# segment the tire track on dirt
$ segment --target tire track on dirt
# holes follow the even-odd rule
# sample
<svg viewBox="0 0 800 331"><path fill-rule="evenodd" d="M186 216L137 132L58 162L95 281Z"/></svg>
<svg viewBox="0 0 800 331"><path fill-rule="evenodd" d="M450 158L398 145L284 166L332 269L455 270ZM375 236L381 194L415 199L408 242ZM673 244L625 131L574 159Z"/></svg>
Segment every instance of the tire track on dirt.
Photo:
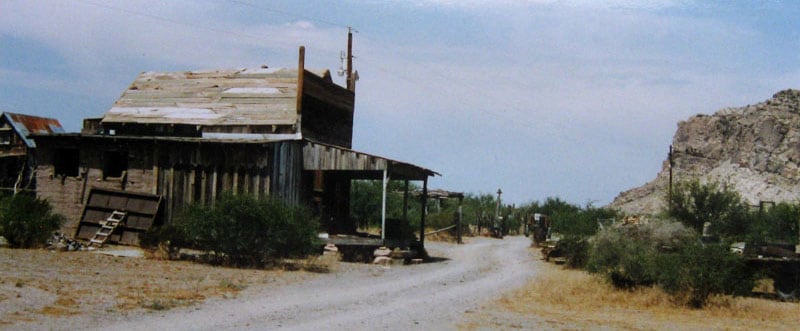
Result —
<svg viewBox="0 0 800 331"><path fill-rule="evenodd" d="M104 329L154 330L159 329L182 330L205 330L234 329L238 330L287 329L298 330L343 329L453 329L466 311L474 310L505 292L520 287L535 274L534 256L528 248L530 241L523 237L508 237L503 240L484 238L473 238L465 245L428 243L427 247L432 256L448 258L442 262L387 268L372 266L358 266L280 288L263 288L245 298L209 301L191 310L176 310L157 315L138 316L115 325L105 325Z"/></svg>

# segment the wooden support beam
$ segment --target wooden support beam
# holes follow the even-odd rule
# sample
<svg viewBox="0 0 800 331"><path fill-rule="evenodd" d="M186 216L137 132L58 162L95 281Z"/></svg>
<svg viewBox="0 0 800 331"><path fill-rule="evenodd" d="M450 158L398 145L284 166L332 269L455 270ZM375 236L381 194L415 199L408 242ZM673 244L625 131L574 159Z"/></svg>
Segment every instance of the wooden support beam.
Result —
<svg viewBox="0 0 800 331"><path fill-rule="evenodd" d="M218 172L216 166L213 170L211 181L211 204L214 205L216 201L217 193Z"/></svg>
<svg viewBox="0 0 800 331"><path fill-rule="evenodd" d="M427 210L428 190L427 183L428 185L428 178L426 177L423 181L423 191L421 199L422 209L421 215L420 230L420 244L421 248L424 248L424 242L426 219Z"/></svg>
<svg viewBox="0 0 800 331"><path fill-rule="evenodd" d="M388 177L388 170L384 168L382 176L382 196L381 219L381 239L385 241L386 239L386 216L387 194L388 182L389 178Z"/></svg>
<svg viewBox="0 0 800 331"><path fill-rule="evenodd" d="M409 223L408 216L408 207L409 187L409 180L405 179L407 180L404 180L404 185L403 206L403 219L405 223Z"/></svg>

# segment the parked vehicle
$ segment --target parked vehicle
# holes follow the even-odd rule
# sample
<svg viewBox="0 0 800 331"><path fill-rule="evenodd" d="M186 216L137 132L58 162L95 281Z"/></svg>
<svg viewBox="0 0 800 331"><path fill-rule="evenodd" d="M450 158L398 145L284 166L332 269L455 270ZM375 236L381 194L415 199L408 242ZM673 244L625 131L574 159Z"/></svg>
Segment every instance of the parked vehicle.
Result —
<svg viewBox="0 0 800 331"><path fill-rule="evenodd" d="M761 244L747 244L741 242L732 244L731 249L736 253L743 255L746 260L748 265L764 275L772 279L775 293L784 300L800 299L800 245L782 244L775 243Z"/></svg>

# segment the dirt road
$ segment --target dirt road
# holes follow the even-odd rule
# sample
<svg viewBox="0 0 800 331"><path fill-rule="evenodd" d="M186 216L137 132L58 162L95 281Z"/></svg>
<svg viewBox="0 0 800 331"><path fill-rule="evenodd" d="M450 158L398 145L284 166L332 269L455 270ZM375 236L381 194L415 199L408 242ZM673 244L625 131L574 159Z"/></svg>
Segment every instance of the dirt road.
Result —
<svg viewBox="0 0 800 331"><path fill-rule="evenodd" d="M309 280L280 287L263 287L234 299L208 301L199 306L151 314L123 317L115 324L96 325L103 329L150 330L168 329L172 330L267 329L317 330L322 329L381 329L396 330L419 329L454 329L465 313L489 304L503 293L524 285L535 273L534 257L529 248L529 239L522 237L508 237L503 240L484 238L473 238L465 245L426 243L431 256L447 259L441 262L386 268L368 265L344 264L338 271Z"/></svg>

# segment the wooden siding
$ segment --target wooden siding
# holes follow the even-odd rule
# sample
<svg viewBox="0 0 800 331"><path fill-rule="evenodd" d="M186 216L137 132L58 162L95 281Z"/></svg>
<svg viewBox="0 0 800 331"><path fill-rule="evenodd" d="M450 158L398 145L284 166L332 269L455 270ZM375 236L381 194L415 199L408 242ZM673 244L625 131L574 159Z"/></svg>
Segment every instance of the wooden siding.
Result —
<svg viewBox="0 0 800 331"><path fill-rule="evenodd" d="M302 110L302 133L305 138L347 148L352 147L352 137L354 114L354 93L330 82L330 80L305 72L303 83Z"/></svg>
<svg viewBox="0 0 800 331"><path fill-rule="evenodd" d="M364 171L382 171L388 168L389 163L387 159L372 156L367 154L361 153L338 147L329 145L306 142L303 151L303 159L304 169L309 170L319 170Z"/></svg>
<svg viewBox="0 0 800 331"><path fill-rule="evenodd" d="M43 140L37 174L37 195L51 202L55 211L67 217L67 222L61 230L69 235L76 232L82 208L91 189L96 188L158 195L164 199L163 214L167 223L187 204L194 202L211 203L222 191L267 196L274 190L291 201L299 202L302 192L301 177L301 163L298 158L300 143L214 143L198 141L154 139L127 139L119 137L83 136L44 136L37 138ZM54 155L57 149L77 149L80 159L79 176L59 176L55 174ZM122 177L103 177L103 156L105 151L128 151L128 169ZM280 176L280 182L274 184L272 179L275 175ZM277 172L275 163L286 169Z"/></svg>
<svg viewBox="0 0 800 331"><path fill-rule="evenodd" d="M341 147L314 142L306 141L303 146L303 164L304 170L312 171L316 170L329 171L342 171L361 172L358 178L369 179L376 179L381 177L384 170L388 172L392 179L424 180L431 176L439 175L436 172L410 164L355 151Z"/></svg>
<svg viewBox="0 0 800 331"><path fill-rule="evenodd" d="M273 159L274 166L272 174L273 182L272 187L274 195L280 197L286 201L295 204L300 204L303 193L303 180L302 176L303 172L303 148L301 141L274 142Z"/></svg>

